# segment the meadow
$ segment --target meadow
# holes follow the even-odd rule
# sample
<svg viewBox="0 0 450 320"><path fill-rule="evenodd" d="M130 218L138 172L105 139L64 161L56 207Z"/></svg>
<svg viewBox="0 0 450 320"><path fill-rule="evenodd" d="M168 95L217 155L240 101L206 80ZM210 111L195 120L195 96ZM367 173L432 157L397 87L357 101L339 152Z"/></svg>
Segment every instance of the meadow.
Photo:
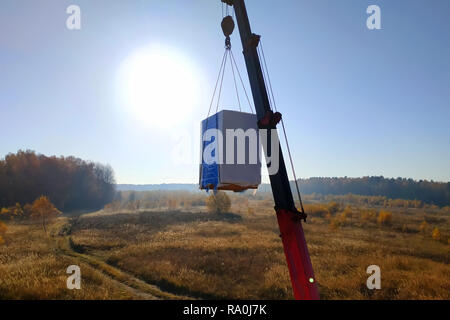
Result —
<svg viewBox="0 0 450 320"><path fill-rule="evenodd" d="M66 214L51 222L47 236L39 224L31 221L6 221L8 229L4 236L4 244L0 246L0 299L293 299L292 290L270 194L257 194L231 195L232 206L229 213L209 213L205 206L206 195L186 192L145 192L122 194L122 200L107 206L102 210L90 213ZM321 299L450 299L450 214L448 207L442 208L410 202L372 197L342 196L326 197L313 195L305 198L305 208L309 216L304 228L319 288ZM71 264L79 265L82 273L82 290L68 290L66 286L66 268ZM366 285L367 276L366 269L369 265L378 265L381 269L381 290L369 290Z"/></svg>

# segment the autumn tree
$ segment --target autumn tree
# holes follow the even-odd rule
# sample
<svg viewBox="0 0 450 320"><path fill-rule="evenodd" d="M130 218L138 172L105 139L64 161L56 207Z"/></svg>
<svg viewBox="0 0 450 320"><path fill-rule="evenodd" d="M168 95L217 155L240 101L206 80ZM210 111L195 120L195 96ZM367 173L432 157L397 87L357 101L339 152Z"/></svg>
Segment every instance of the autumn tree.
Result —
<svg viewBox="0 0 450 320"><path fill-rule="evenodd" d="M31 212L32 210L31 217L39 219L41 219L43 228L45 232L46 233L47 233L46 224L48 221L52 219L61 214L61 213L51 202L46 196L41 196L33 202Z"/></svg>
<svg viewBox="0 0 450 320"><path fill-rule="evenodd" d="M434 204L440 206L450 205L450 182L438 182L423 180L416 181L416 180L402 178L390 179L382 176L378 177L373 177L351 178L346 177L342 178L317 178L301 179L299 182L302 187L303 194L310 194L315 193L325 195L343 195L350 194L372 196L383 196L393 199L400 199L411 200L407 202L402 201L402 206L406 205L416 207L422 207L423 203Z"/></svg>
<svg viewBox="0 0 450 320"><path fill-rule="evenodd" d="M6 208L2 208L0 211L0 218L4 219L5 220L13 220L17 218L22 218L24 213L22 208L20 204L18 203L17 202L14 206Z"/></svg>
<svg viewBox="0 0 450 320"><path fill-rule="evenodd" d="M231 207L231 201L228 195L224 192L219 191L215 195L214 193L209 196L206 201L206 205L209 212L214 213L228 213Z"/></svg>
<svg viewBox="0 0 450 320"><path fill-rule="evenodd" d="M4 241L2 237L2 235L4 235L6 233L7 229L6 225L2 222L0 220L0 245L4 243Z"/></svg>
<svg viewBox="0 0 450 320"><path fill-rule="evenodd" d="M168 200L167 198L167 206L170 210L174 210L178 207L178 203L177 199L173 198L169 198Z"/></svg>
<svg viewBox="0 0 450 320"><path fill-rule="evenodd" d="M390 225L392 222L392 215L390 212L381 210L379 213L377 220L377 222L381 225Z"/></svg>
<svg viewBox="0 0 450 320"><path fill-rule="evenodd" d="M12 209L12 213L14 218L22 218L24 213L24 212L20 203L16 203L11 209Z"/></svg>
<svg viewBox="0 0 450 320"><path fill-rule="evenodd" d="M376 210L370 209L363 209L361 215L361 219L363 222L367 222L375 220L377 216L377 214Z"/></svg>
<svg viewBox="0 0 450 320"><path fill-rule="evenodd" d="M340 205L338 203L334 202L330 202L328 205L328 210L332 215L336 213L340 210Z"/></svg>
<svg viewBox="0 0 450 320"><path fill-rule="evenodd" d="M9 208L1 208L0 211L0 217L5 220L10 218L10 216L11 212Z"/></svg>
<svg viewBox="0 0 450 320"><path fill-rule="evenodd" d="M32 205L28 203L23 206L23 218L26 219L30 218L32 213Z"/></svg>
<svg viewBox="0 0 450 320"><path fill-rule="evenodd" d="M337 218L331 218L329 228L330 226L330 230L335 231L336 231L340 228L341 224L341 221Z"/></svg>
<svg viewBox="0 0 450 320"><path fill-rule="evenodd" d="M441 234L439 229L438 228L434 228L433 232L432 233L432 238L435 240L439 240L437 241L441 240Z"/></svg>
<svg viewBox="0 0 450 320"><path fill-rule="evenodd" d="M423 233L424 234L425 234L428 228L428 223L425 221L424 221L420 224L419 229L419 231Z"/></svg>
<svg viewBox="0 0 450 320"><path fill-rule="evenodd" d="M9 154L0 160L0 207L10 207L18 203L30 203L42 194L46 195L51 198L56 207L62 210L89 209L99 209L113 200L115 192L115 183L113 170L110 166L86 161L73 157L50 157L29 151L19 151L15 154Z"/></svg>

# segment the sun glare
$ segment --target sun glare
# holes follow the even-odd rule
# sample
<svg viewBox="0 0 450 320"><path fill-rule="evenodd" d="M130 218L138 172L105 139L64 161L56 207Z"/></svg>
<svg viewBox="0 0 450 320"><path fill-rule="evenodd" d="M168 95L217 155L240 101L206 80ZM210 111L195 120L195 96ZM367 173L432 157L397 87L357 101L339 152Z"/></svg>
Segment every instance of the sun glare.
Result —
<svg viewBox="0 0 450 320"><path fill-rule="evenodd" d="M160 128L170 128L188 119L193 110L198 107L199 89L199 81L198 74L190 61L173 49L160 46L151 46L139 50L131 54L125 61L121 67L119 74L120 91L123 105L136 120L142 121L147 125Z"/></svg>

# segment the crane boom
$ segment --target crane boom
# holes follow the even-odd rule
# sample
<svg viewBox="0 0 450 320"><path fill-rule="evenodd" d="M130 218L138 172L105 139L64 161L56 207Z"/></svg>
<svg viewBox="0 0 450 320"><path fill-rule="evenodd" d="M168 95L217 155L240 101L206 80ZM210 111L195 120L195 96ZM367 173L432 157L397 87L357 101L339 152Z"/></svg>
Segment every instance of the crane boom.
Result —
<svg viewBox="0 0 450 320"><path fill-rule="evenodd" d="M305 238L301 221L305 217L296 209L282 152L280 144L278 145L279 151L279 163L277 172L269 176L274 200L276 213L285 254L288 266L295 299L319 299L317 286ZM257 49L259 44L260 36L252 33L244 0L222 0L222 2L234 7L235 14L243 47L243 52L255 107L259 122L271 115L271 111L267 89ZM276 131L268 130L268 141L264 151L266 155L271 155L271 139L276 137L272 137L271 134L277 134Z"/></svg>

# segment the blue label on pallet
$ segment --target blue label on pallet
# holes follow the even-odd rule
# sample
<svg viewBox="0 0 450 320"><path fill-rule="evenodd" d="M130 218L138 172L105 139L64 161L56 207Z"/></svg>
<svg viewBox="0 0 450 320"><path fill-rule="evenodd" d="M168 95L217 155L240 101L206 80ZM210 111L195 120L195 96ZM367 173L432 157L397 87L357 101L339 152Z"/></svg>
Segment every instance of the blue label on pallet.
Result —
<svg viewBox="0 0 450 320"><path fill-rule="evenodd" d="M201 182L201 188L206 189L217 189L219 182L219 164L215 162L211 163L206 163L205 158L216 158L216 152L218 152L217 142L216 140L217 136L213 136L209 141L203 141L203 138L206 131L210 129L218 129L218 114L216 114L202 121L202 149ZM215 148L213 150L210 155L205 156L204 152L206 147L211 144L215 144Z"/></svg>

